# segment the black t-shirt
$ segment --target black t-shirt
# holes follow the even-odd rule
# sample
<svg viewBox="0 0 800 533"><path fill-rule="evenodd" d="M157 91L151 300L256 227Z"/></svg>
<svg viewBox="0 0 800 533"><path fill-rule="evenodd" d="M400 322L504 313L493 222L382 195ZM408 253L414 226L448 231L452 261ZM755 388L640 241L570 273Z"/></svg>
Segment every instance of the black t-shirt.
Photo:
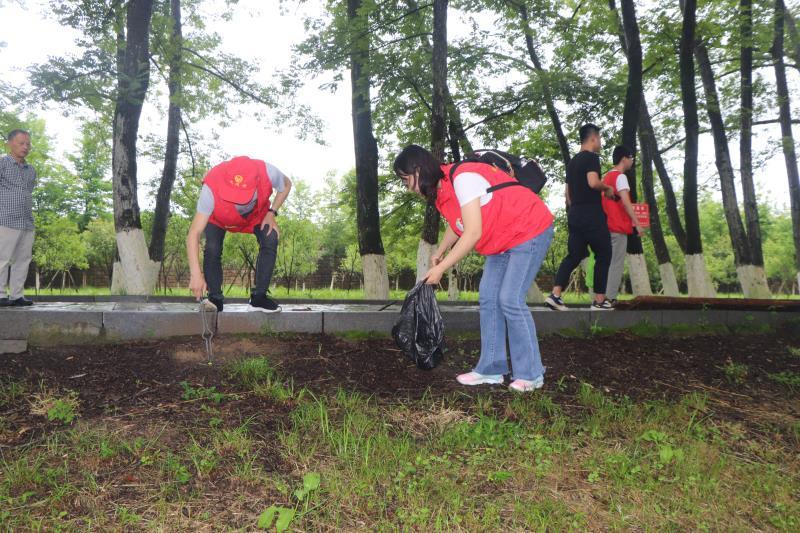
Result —
<svg viewBox="0 0 800 533"><path fill-rule="evenodd" d="M601 206L602 193L591 188L588 183L587 173L592 172L597 172L600 180L601 169L599 156L596 153L588 151L581 151L570 160L566 167L567 183L569 188L571 204L573 205L588 204Z"/></svg>

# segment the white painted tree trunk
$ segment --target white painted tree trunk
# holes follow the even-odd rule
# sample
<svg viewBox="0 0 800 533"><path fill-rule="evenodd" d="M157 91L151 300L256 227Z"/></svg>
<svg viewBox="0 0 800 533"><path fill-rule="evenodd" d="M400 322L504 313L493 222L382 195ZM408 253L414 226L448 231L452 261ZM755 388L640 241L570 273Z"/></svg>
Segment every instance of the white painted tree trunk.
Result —
<svg viewBox="0 0 800 533"><path fill-rule="evenodd" d="M144 232L140 229L133 229L125 231L121 231L116 234L117 247L121 261L114 264L112 283L112 291L115 294L146 295L153 294L161 263L150 260L145 240Z"/></svg>
<svg viewBox="0 0 800 533"><path fill-rule="evenodd" d="M798 272L797 273L797 277L796 275L797 281L797 286L798 294L800 294L800 271Z"/></svg>
<svg viewBox="0 0 800 533"><path fill-rule="evenodd" d="M364 291L365 299L372 300L387 300L389 296L389 282L385 255L381 254L367 254L362 256L362 263L364 283Z"/></svg>
<svg viewBox="0 0 800 533"><path fill-rule="evenodd" d="M416 276L417 281L420 281L431 268L430 260L433 254L437 251L438 245L429 243L423 239L419 240L417 255Z"/></svg>
<svg viewBox="0 0 800 533"><path fill-rule="evenodd" d="M459 297L459 291L458 287L457 278L452 268L448 272L448 301L458 301Z"/></svg>
<svg viewBox="0 0 800 533"><path fill-rule="evenodd" d="M716 296L716 291L704 261L703 254L693 254L685 256L687 276L687 281L690 297L697 297L712 298Z"/></svg>
<svg viewBox="0 0 800 533"><path fill-rule="evenodd" d="M648 296L653 294L646 261L644 254L627 254L628 263L633 295L636 296Z"/></svg>
<svg viewBox="0 0 800 533"><path fill-rule="evenodd" d="M535 279L529 288L526 299L527 303L540 304L544 302L544 296L537 284Z"/></svg>
<svg viewBox="0 0 800 533"><path fill-rule="evenodd" d="M659 269L664 297L665 296L676 297L680 296L678 285L674 269L672 263L665 263L660 265L659 264Z"/></svg>
<svg viewBox="0 0 800 533"><path fill-rule="evenodd" d="M754 265L742 265L737 268L737 277L739 281L745 298L749 298L768 299L772 297L769 289L765 272L763 267L759 267Z"/></svg>

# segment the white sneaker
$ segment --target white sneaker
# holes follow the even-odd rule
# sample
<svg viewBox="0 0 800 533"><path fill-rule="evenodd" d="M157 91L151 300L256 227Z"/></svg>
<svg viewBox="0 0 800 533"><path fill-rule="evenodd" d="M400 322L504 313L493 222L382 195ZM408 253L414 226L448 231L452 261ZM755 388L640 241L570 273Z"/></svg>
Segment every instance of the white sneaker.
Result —
<svg viewBox="0 0 800 533"><path fill-rule="evenodd" d="M561 298L551 293L545 300L544 302L546 306L553 310L562 311L567 311L569 308L566 306Z"/></svg>
<svg viewBox="0 0 800 533"><path fill-rule="evenodd" d="M485 384L503 384L503 375L484 375L473 371L465 374L458 375L456 379L460 384L470 386Z"/></svg>
<svg viewBox="0 0 800 533"><path fill-rule="evenodd" d="M530 380L518 379L514 380L509 386L510 389L519 392L527 392L542 388L544 384L543 375L534 380Z"/></svg>

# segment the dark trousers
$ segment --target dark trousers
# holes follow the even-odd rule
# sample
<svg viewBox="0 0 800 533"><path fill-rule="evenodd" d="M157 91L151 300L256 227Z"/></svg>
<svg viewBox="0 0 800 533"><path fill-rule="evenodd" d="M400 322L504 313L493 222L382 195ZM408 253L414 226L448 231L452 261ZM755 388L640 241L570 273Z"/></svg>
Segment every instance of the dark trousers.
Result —
<svg viewBox="0 0 800 533"><path fill-rule="evenodd" d="M562 261L556 274L555 285L565 289L568 285L570 276L573 271L588 254L587 246L595 253L594 279L594 293L599 294L605 294L607 285L608 273L612 255L611 235L608 229L606 216L600 205L579 205L571 206L568 212L568 254Z"/></svg>
<svg viewBox="0 0 800 533"><path fill-rule="evenodd" d="M223 278L222 262L223 243L227 230L208 222L205 231L205 242L203 266L204 274L208 288L209 297L223 298L222 286ZM277 256L278 238L275 230L266 235L270 228L266 226L264 230L256 226L253 230L259 245L259 252L257 260L254 292L258 294L265 294L270 284Z"/></svg>

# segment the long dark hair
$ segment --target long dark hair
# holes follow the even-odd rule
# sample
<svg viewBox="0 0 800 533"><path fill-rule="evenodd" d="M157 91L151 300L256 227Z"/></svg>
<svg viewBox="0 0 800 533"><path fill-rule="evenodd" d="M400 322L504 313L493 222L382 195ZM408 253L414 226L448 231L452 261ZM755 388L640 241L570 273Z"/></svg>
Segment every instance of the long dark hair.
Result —
<svg viewBox="0 0 800 533"><path fill-rule="evenodd" d="M441 168L441 163L433 155L430 151L418 145L413 144L404 148L396 158L393 165L393 170L398 176L403 175L413 176L418 169L419 173L419 188L421 193L429 200L435 199L439 181L445 176Z"/></svg>

